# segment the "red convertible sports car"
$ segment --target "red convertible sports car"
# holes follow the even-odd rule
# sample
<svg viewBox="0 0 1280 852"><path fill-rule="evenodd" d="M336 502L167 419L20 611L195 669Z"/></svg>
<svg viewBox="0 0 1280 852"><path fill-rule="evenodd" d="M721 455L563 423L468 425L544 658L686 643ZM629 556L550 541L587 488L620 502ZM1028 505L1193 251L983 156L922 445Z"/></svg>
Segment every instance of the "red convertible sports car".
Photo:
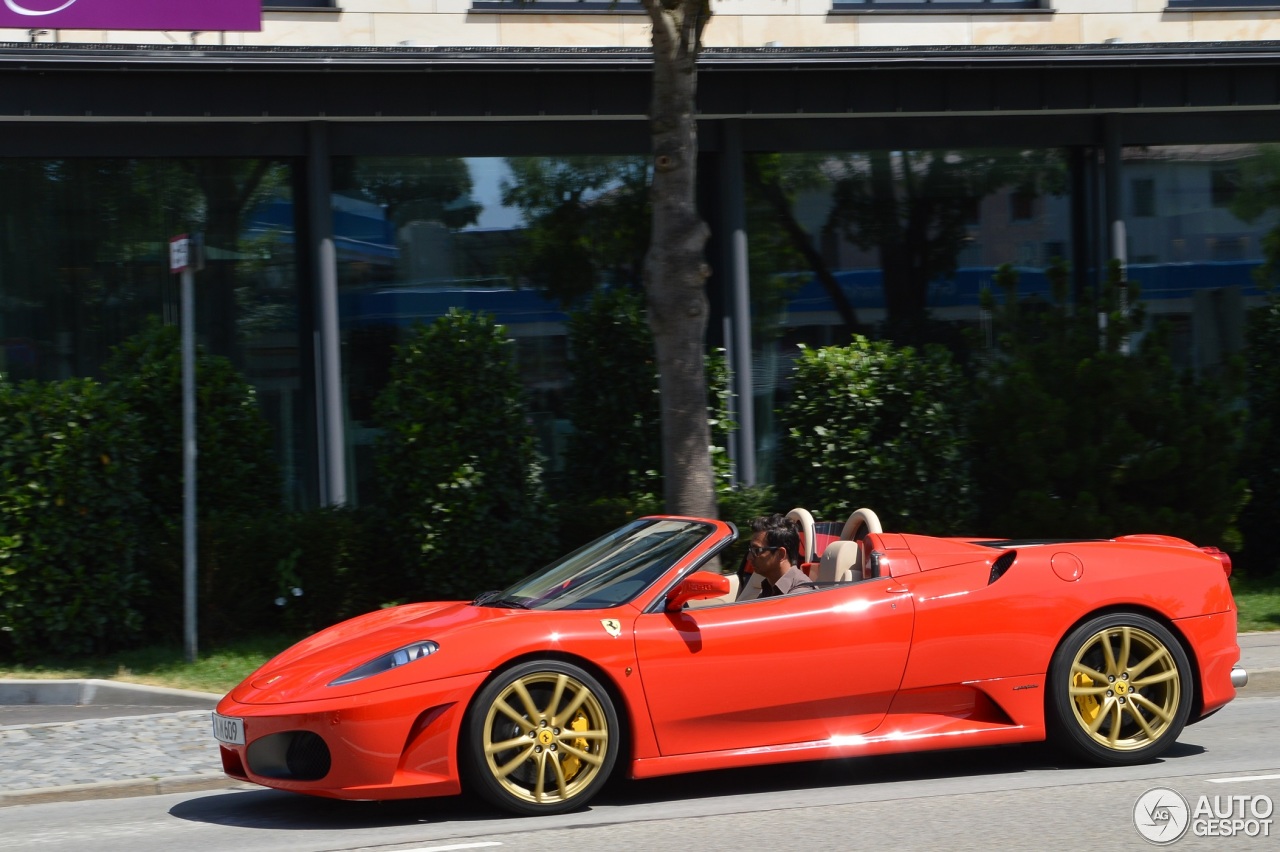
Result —
<svg viewBox="0 0 1280 852"><path fill-rule="evenodd" d="M349 799L388 799L450 795L471 789L495 805L520 814L558 813L585 805L615 770L636 778L783 762L1051 740L1088 761L1115 766L1151 760L1172 745L1184 727L1222 708L1248 679L1240 667L1227 555L1168 536L1144 535L1089 541L1009 541L885 533L873 512L860 508L842 526L815 525L808 511L795 510L810 589L758 600L738 576L709 569L738 533L729 522L687 517L647 517L614 531L507 589L466 601L409 604L364 615L320 632L275 657L223 698L212 718L224 768L230 777L301 793Z"/></svg>

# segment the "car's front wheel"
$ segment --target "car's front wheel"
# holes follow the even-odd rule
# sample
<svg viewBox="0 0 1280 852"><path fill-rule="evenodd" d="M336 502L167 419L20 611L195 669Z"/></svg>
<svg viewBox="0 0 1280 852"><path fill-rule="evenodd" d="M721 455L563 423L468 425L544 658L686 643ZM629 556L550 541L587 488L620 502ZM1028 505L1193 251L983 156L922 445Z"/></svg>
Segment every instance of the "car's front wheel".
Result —
<svg viewBox="0 0 1280 852"><path fill-rule="evenodd" d="M1135 613L1113 613L1092 619L1072 631L1055 652L1050 668L1047 701L1049 734L1070 752L1100 765L1130 765L1154 759L1174 743L1187 722L1193 691L1191 667L1183 647L1167 628L1148 617Z"/></svg>
<svg viewBox="0 0 1280 852"><path fill-rule="evenodd" d="M462 749L466 779L473 790L493 805L521 815L559 814L585 805L605 783L615 763L621 738L616 712L605 688L582 668L559 661L547 660L522 663L496 677L479 692L468 713Z"/></svg>

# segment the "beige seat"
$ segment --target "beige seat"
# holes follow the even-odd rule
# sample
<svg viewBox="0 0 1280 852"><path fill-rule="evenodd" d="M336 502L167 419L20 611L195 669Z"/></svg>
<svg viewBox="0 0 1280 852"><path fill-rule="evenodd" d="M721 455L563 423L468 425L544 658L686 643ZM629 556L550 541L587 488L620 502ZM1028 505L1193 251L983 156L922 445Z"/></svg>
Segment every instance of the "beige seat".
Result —
<svg viewBox="0 0 1280 852"><path fill-rule="evenodd" d="M825 550L819 562L814 580L819 583L844 583L862 579L862 545L857 541L833 541Z"/></svg>
<svg viewBox="0 0 1280 852"><path fill-rule="evenodd" d="M746 582L742 584L737 595L736 600L754 600L759 597L763 578L760 574L753 572L746 575Z"/></svg>

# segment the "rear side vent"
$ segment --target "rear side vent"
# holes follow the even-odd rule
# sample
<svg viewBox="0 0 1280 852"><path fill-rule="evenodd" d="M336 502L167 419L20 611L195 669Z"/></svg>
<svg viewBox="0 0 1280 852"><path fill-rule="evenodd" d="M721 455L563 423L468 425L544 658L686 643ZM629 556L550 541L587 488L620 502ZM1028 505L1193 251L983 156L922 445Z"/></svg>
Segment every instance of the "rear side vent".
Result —
<svg viewBox="0 0 1280 852"><path fill-rule="evenodd" d="M1016 560L1017 552L1012 550L1006 552L996 559L991 568L988 584L992 584L1002 577L1013 564Z"/></svg>

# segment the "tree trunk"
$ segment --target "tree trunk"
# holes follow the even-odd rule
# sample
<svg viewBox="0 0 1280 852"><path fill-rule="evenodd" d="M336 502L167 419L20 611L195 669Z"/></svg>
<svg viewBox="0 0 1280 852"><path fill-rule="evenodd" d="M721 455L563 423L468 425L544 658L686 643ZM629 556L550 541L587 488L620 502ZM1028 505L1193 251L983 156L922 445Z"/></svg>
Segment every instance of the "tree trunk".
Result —
<svg viewBox="0 0 1280 852"><path fill-rule="evenodd" d="M703 253L709 230L696 209L696 62L703 28L710 14L707 0L642 0L651 19L654 66L650 121L653 158L651 241L645 263L645 284L659 376L661 407L664 498L668 513L715 517L717 511L710 448L704 340L710 308L704 285L709 272Z"/></svg>
<svg viewBox="0 0 1280 852"><path fill-rule="evenodd" d="M878 222L878 247L886 309L886 326L898 345L913 345L917 343L927 316L927 302L929 279L926 260L929 247L925 216L918 213L914 196L907 186L906 223L901 222L903 213L898 200L891 154L887 152L873 152L871 156L871 192L874 200L872 211ZM911 166L903 152L903 181L909 181Z"/></svg>

